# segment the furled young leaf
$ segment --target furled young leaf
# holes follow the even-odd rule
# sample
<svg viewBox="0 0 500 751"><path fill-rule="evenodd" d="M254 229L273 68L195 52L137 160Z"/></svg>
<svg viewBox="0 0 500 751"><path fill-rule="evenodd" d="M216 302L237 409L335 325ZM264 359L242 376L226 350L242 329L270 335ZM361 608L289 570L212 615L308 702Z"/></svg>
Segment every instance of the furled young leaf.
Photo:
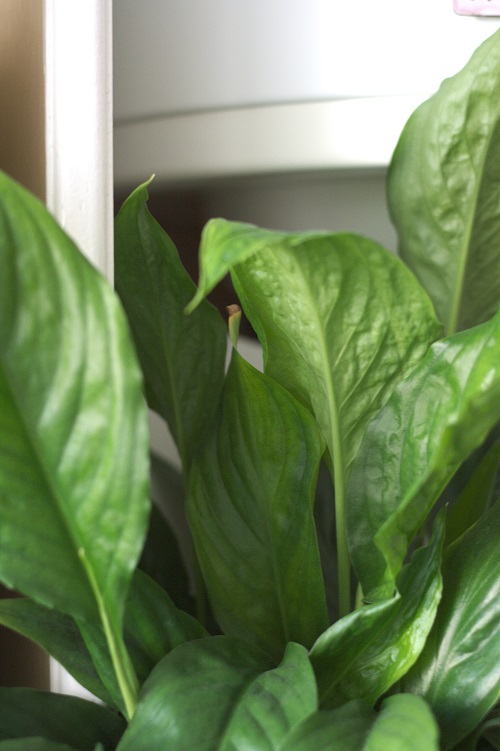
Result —
<svg viewBox="0 0 500 751"><path fill-rule="evenodd" d="M345 490L350 468L367 425L383 404L398 381L423 357L429 345L440 333L430 300L405 266L379 245L363 237L345 234L285 234L258 229L252 226L215 220L204 231L200 253L202 291L206 293L224 265L231 274L242 305L263 346L265 370L314 413L327 445L335 482L335 493L340 613L350 611L349 562L345 532Z"/></svg>
<svg viewBox="0 0 500 751"><path fill-rule="evenodd" d="M378 714L364 702L354 700L334 710L319 712L308 718L287 737L280 751L439 751L437 726L431 711L423 700L417 696L400 694L388 698L382 704Z"/></svg>
<svg viewBox="0 0 500 751"><path fill-rule="evenodd" d="M243 751L252 748L261 751L276 751L291 729L317 708L316 686L306 650L299 645L290 644L287 648L281 664L273 669L259 650L233 637L213 637L178 647L157 666L144 686L136 714L118 747L118 751L162 751L166 748L175 751L196 749L200 751Z"/></svg>
<svg viewBox="0 0 500 751"><path fill-rule="evenodd" d="M121 673L132 708L134 687L120 640L120 630L129 581L146 533L149 499L147 415L141 388L142 381L123 312L116 297L104 279L87 262L41 204L3 173L0 177L0 265L0 298L2 305L0 325L0 580L43 604L78 617L103 620L115 657L115 666Z"/></svg>
<svg viewBox="0 0 500 751"><path fill-rule="evenodd" d="M348 533L352 559L365 594L379 597L392 592L394 579L401 567L409 543L458 467L483 442L500 418L500 313L490 321L435 344L423 362L395 391L376 419L369 426L354 465L349 488L347 510Z"/></svg>
<svg viewBox="0 0 500 751"><path fill-rule="evenodd" d="M497 240L500 233L500 91L500 33L497 32L479 47L465 68L452 78L445 80L436 94L416 110L405 127L391 163L388 182L389 208L399 235L401 254L430 294L447 334L476 325L490 318L500 307L500 245Z"/></svg>
<svg viewBox="0 0 500 751"><path fill-rule="evenodd" d="M500 538L500 503L496 503L472 528L448 549L443 568L443 596L431 634L419 659L402 683L404 690L422 695L430 703L441 729L444 749L449 749L478 725L490 709L500 698L500 564L498 552L498 542Z"/></svg>
<svg viewBox="0 0 500 751"><path fill-rule="evenodd" d="M116 712L83 699L30 689L0 687L0 740L19 738L40 737L57 743L68 744L79 751L93 751L98 741L103 744L105 751L112 751L116 746L125 728L125 722Z"/></svg>
<svg viewBox="0 0 500 751"><path fill-rule="evenodd" d="M188 515L200 563L215 616L225 633L236 635L254 642L273 655L280 657L287 641L296 641L309 647L328 624L323 583L313 517L314 486L324 445L309 413L281 387L247 363L234 351L223 393L220 417L216 430L206 440L204 447L192 469L188 503Z"/></svg>
<svg viewBox="0 0 500 751"><path fill-rule="evenodd" d="M177 444L185 470L189 465L193 454L217 406L218 397L223 381L227 337L224 323L215 308L207 302L192 316L185 316L183 311L196 288L180 262L175 246L147 209L147 185L141 185L125 202L115 220L115 269L116 287L129 318L144 374L149 405L165 419Z"/></svg>
<svg viewBox="0 0 500 751"><path fill-rule="evenodd" d="M438 516L430 546L415 551L410 564L403 568L397 580L397 595L390 599L363 606L338 621L319 637L311 651L311 660L317 677L320 706L324 708L336 708L351 699L363 699L371 705L396 682L414 663L424 646L426 638L433 624L441 594L441 577L440 573L441 553L444 535L444 518Z"/></svg>

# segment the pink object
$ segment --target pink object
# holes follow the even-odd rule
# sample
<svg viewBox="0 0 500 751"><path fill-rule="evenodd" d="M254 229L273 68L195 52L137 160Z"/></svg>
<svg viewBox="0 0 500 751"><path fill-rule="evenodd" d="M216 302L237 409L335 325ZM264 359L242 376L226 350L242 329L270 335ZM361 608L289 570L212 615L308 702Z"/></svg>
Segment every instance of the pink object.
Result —
<svg viewBox="0 0 500 751"><path fill-rule="evenodd" d="M488 16L500 16L500 0L454 0L454 9L457 14L465 15Z"/></svg>

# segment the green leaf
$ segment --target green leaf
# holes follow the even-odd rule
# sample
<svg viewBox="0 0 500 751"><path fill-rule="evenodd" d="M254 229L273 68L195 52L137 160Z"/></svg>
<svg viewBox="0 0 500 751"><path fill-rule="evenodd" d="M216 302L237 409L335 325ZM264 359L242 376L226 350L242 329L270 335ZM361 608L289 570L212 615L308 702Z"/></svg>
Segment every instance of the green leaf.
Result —
<svg viewBox="0 0 500 751"><path fill-rule="evenodd" d="M276 751L288 735L291 729L317 709L317 690L313 671L309 661L306 648L294 643L288 643L281 663L277 668L264 673L257 677L248 688L235 709L226 727L223 741L218 748L222 751L234 751L248 749L249 745L262 751Z"/></svg>
<svg viewBox="0 0 500 751"><path fill-rule="evenodd" d="M215 616L225 633L236 635L256 643L271 654L280 657L287 641L295 641L309 647L328 624L323 583L313 517L314 490L318 467L324 447L313 420L306 410L275 382L252 367L234 351L223 393L220 417L216 430L206 437L205 445L192 468L189 491L188 514L198 556Z"/></svg>
<svg viewBox="0 0 500 751"><path fill-rule="evenodd" d="M112 710L78 698L23 688L0 688L0 741L18 738L40 737L57 743L68 744L79 751L92 751L98 742L102 743L107 751L115 748L125 728L125 721Z"/></svg>
<svg viewBox="0 0 500 751"><path fill-rule="evenodd" d="M175 246L147 209L147 185L142 185L126 200L115 220L115 267L116 287L129 318L146 382L146 392L149 405L165 419L177 444L185 472L215 410L223 381L227 337L224 323L215 308L207 302L191 317L184 316L183 309L194 294L195 286L180 262Z"/></svg>
<svg viewBox="0 0 500 751"><path fill-rule="evenodd" d="M411 694L397 694L384 700L376 720L361 751L439 751L439 737L438 726L432 713L426 702L419 697Z"/></svg>
<svg viewBox="0 0 500 751"><path fill-rule="evenodd" d="M136 686L121 639L120 631L128 585L145 537L149 508L148 435L147 416L141 388L142 380L125 318L113 290L80 253L40 203L3 173L0 177L1 318L0 325L0 581L44 604L83 619L102 620L122 689L132 712Z"/></svg>
<svg viewBox="0 0 500 751"><path fill-rule="evenodd" d="M483 442L499 419L500 387L500 313L490 321L476 328L457 334L434 345L424 361L396 389L378 416L369 427L354 465L348 494L347 517L349 540L352 560L365 594L377 598L392 592L394 579L400 569L409 544L446 485L462 462Z"/></svg>
<svg viewBox="0 0 500 751"><path fill-rule="evenodd" d="M448 335L488 320L500 306L500 246L497 239L500 232L500 149L500 33L496 33L480 46L464 69L455 76L444 81L437 93L415 111L404 129L391 163L388 180L388 194L391 216L399 234L401 255L428 291Z"/></svg>
<svg viewBox="0 0 500 751"><path fill-rule="evenodd" d="M334 710L318 712L307 719L287 737L280 751L439 751L437 725L427 704L418 696L400 694L388 698L382 703L381 710L378 714L362 701L352 701Z"/></svg>
<svg viewBox="0 0 500 751"><path fill-rule="evenodd" d="M208 633L193 617L177 609L165 591L142 571L136 570L133 578L126 609L124 635L126 645L139 682L143 683L157 663L168 653L177 646L185 642L205 637ZM88 649L93 659L102 681L120 708L122 705L103 630L96 625L80 621L79 625Z"/></svg>
<svg viewBox="0 0 500 751"><path fill-rule="evenodd" d="M363 747L363 743L369 730L375 719L376 715L373 709L363 701L354 700L334 710L327 710L316 712L301 723L286 737L279 751L360 751Z"/></svg>
<svg viewBox="0 0 500 751"><path fill-rule="evenodd" d="M59 662L81 685L109 705L114 705L114 700L111 695L105 688L95 669L84 641L74 619L56 610L47 608L27 598L10 598L0 600L0 623L37 643Z"/></svg>
<svg viewBox="0 0 500 751"><path fill-rule="evenodd" d="M498 439L491 446L481 460L447 514L445 547L457 539L477 521L487 509L489 505L500 465L500 439Z"/></svg>
<svg viewBox="0 0 500 751"><path fill-rule="evenodd" d="M62 744L43 738L37 737L35 738L21 738L10 740L0 741L0 751L80 751L72 746L66 744ZM95 751L100 751L103 746L99 746Z"/></svg>
<svg viewBox="0 0 500 751"><path fill-rule="evenodd" d="M186 514L184 481L181 470L156 453L151 454L152 495L154 504L172 532L162 536L166 541L172 533L176 540L171 544L163 542L163 553L160 535L157 535L156 543L151 560L151 570L144 569L150 574L154 564L157 572L153 577L167 590L177 606L190 612L193 606L192 587L191 583L194 579L195 557L193 541ZM163 565L163 574L158 571L159 565Z"/></svg>
<svg viewBox="0 0 500 751"><path fill-rule="evenodd" d="M431 706L441 727L444 749L448 749L475 728L500 697L500 569L498 551L498 541L500 537L500 503L496 503L472 528L449 548L445 556L443 568L443 595L434 626L419 660L403 680L404 690L423 695Z"/></svg>
<svg viewBox="0 0 500 751"><path fill-rule="evenodd" d="M432 626L441 595L441 577L440 573L441 553L444 535L444 520L441 514L436 520L432 541L430 545L415 552L410 563L403 568L397 580L398 591L395 597L372 604L365 605L338 621L319 637L311 651L310 657L317 677L320 706L324 708L336 708L351 699L363 699L371 705L396 682L414 663L424 646L426 638Z"/></svg>
<svg viewBox="0 0 500 751"><path fill-rule="evenodd" d="M263 346L265 371L287 389L315 415L328 448L335 484L335 492L340 611L343 615L350 610L349 564L345 530L345 491L350 468L368 423L386 400L396 384L423 357L430 343L440 334L441 328L435 319L430 300L405 266L382 247L363 237L345 234L282 234L258 229L252 226L215 220L205 230L200 251L201 283L212 276L204 268L219 267L223 261L231 274L242 305Z"/></svg>
<svg viewBox="0 0 500 751"><path fill-rule="evenodd" d="M213 637L179 647L171 653L157 666L144 686L136 714L118 747L119 751L162 751L166 748L176 751L197 749L197 751L243 751L250 748L262 751L276 751L290 730L316 709L316 686L306 650L298 645L289 644L279 667L272 669L262 652L237 639L230 637Z"/></svg>

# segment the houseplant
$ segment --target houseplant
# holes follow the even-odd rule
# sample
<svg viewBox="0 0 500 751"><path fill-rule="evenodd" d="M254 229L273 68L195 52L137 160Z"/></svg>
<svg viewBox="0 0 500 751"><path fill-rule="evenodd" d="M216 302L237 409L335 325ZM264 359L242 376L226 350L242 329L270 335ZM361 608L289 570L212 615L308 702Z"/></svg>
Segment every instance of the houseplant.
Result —
<svg viewBox="0 0 500 751"><path fill-rule="evenodd" d="M116 286L130 323L114 293L37 201L5 175L0 176L1 317L0 418L0 580L25 596L0 602L0 621L41 644L105 705L23 689L0 689L0 751L135 751L163 749L345 750L498 748L499 644L498 486L500 398L500 210L500 35L482 44L466 68L414 113L401 137L388 174L389 207L400 236L402 262L367 238L344 234L290 235L214 219L202 236L198 292L184 272L172 243L147 212L147 187L142 185L125 203L116 220ZM168 421L182 460L182 477L163 465L171 507L184 495L190 535L180 521L181 550L165 519L151 510L147 427L143 388L149 405ZM259 373L237 354L239 307L230 308L231 363L225 376L226 326L204 297L228 270L264 350L265 373ZM158 559L170 568L158 576Z"/></svg>

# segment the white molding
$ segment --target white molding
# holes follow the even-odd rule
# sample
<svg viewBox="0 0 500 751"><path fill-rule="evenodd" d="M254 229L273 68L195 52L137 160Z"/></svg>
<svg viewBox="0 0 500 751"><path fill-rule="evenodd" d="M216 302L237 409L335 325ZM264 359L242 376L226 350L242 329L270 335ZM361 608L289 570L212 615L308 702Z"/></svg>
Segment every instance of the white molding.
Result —
<svg viewBox="0 0 500 751"><path fill-rule="evenodd" d="M156 183L171 183L227 177L308 171L383 168L387 166L404 124L414 109L425 96L368 97L296 104L262 106L203 112L124 123L115 123L115 185L130 188L156 174Z"/></svg>
<svg viewBox="0 0 500 751"><path fill-rule="evenodd" d="M49 209L93 264L111 280L113 276L113 231L112 82L112 0L44 0L45 26L44 37L46 117L46 202ZM51 689L59 692L91 697L59 664L51 659Z"/></svg>
<svg viewBox="0 0 500 751"><path fill-rule="evenodd" d="M113 249L112 99L112 0L45 0L46 137L46 199L48 207L90 260L111 280L113 273Z"/></svg>

